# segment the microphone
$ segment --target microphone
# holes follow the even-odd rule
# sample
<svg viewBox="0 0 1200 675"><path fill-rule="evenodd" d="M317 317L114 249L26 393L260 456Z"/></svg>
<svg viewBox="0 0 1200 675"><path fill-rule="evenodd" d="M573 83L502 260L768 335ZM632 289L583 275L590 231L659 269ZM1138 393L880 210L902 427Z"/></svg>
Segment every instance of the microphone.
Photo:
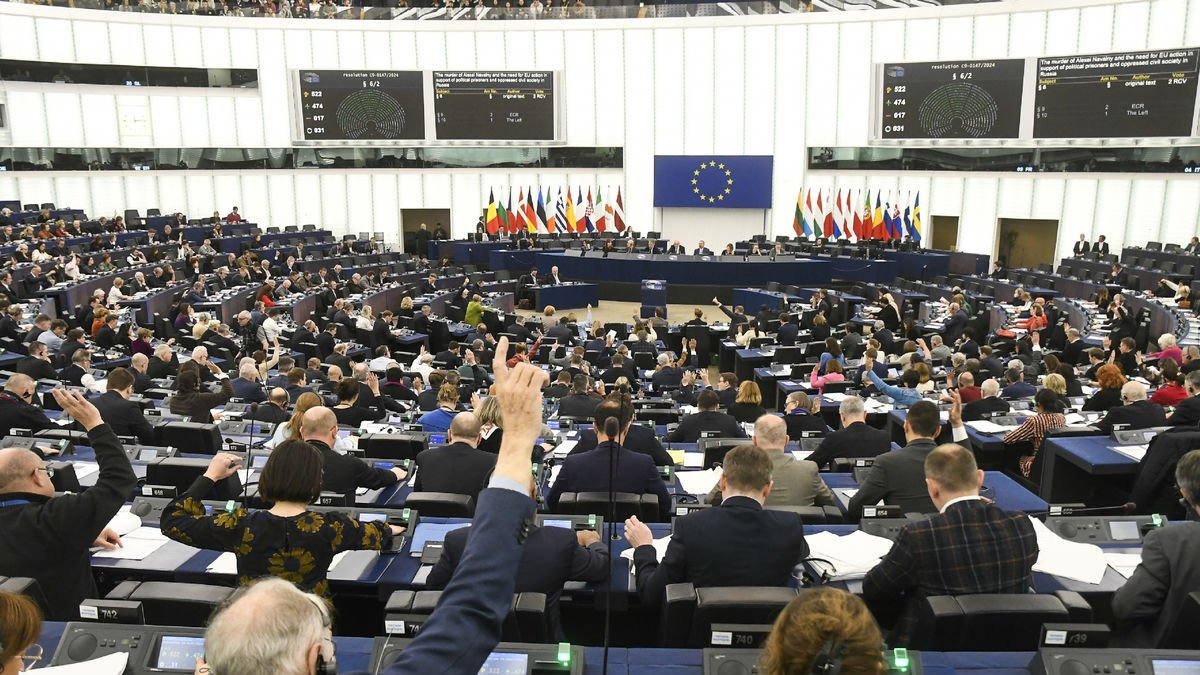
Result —
<svg viewBox="0 0 1200 675"><path fill-rule="evenodd" d="M247 446L246 479L243 489L242 503L244 508L249 508L248 501L248 489L253 468L254 444L254 426L256 423L255 419L259 404L255 402L250 404L249 442Z"/></svg>

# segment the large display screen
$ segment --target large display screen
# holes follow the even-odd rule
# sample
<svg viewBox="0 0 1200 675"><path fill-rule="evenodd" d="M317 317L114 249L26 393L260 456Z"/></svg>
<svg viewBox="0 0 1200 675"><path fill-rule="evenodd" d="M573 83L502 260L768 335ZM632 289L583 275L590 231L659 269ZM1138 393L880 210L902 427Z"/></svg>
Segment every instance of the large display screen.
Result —
<svg viewBox="0 0 1200 675"><path fill-rule="evenodd" d="M423 73L419 71L322 71L307 70L299 72L301 135L302 140L400 140L425 138Z"/></svg>
<svg viewBox="0 0 1200 675"><path fill-rule="evenodd" d="M882 104L878 137L884 139L994 139L1019 137L1025 64L1023 59L883 64Z"/></svg>
<svg viewBox="0 0 1200 675"><path fill-rule="evenodd" d="M555 139L555 98L554 73L550 71L434 71L433 77L435 133L438 140L550 141Z"/></svg>
<svg viewBox="0 0 1200 675"><path fill-rule="evenodd" d="M204 656L204 650L205 642L203 637L181 636L164 635L160 641L155 667L164 670L193 672L196 666L196 659Z"/></svg>
<svg viewBox="0 0 1200 675"><path fill-rule="evenodd" d="M1033 133L1034 138L1121 138L1191 136L1194 124L1198 68L1196 48L1175 50L1038 58Z"/></svg>

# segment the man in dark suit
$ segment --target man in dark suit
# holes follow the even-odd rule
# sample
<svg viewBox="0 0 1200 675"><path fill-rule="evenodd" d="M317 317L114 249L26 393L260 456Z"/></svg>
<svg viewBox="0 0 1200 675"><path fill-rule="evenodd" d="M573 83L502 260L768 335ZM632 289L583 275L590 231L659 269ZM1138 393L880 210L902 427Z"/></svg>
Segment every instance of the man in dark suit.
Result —
<svg viewBox="0 0 1200 675"><path fill-rule="evenodd" d="M150 445L155 443L156 432L145 417L141 406L128 400L133 393L134 385L134 376L126 368L116 368L109 372L106 384L108 391L93 400L103 419L118 436L135 436L141 444Z"/></svg>
<svg viewBox="0 0 1200 675"><path fill-rule="evenodd" d="M316 344L317 334L317 325L313 320L309 319L304 322L302 326L298 327L294 332L288 342L288 346L294 349L298 345L302 343Z"/></svg>
<svg viewBox="0 0 1200 675"><path fill-rule="evenodd" d="M384 346L389 345L392 339L391 331L393 323L393 313L389 310L384 310L375 320L372 325L371 336L373 343L377 345Z"/></svg>
<svg viewBox="0 0 1200 675"><path fill-rule="evenodd" d="M1086 234L1081 233L1078 241L1074 243L1073 250L1074 257L1079 258L1086 256L1091 251L1091 247L1089 243L1086 239Z"/></svg>
<svg viewBox="0 0 1200 675"><path fill-rule="evenodd" d="M595 409L593 428L599 445L594 450L570 456L565 460L558 476L546 497L546 502L550 509L556 508L561 494L565 492L605 492L610 491L637 494L654 494L658 497L661 517L666 518L670 512L671 497L651 458L623 447L620 440L627 436L632 422L632 406L624 404L619 397L613 396L604 400ZM610 483L610 467L616 467L615 480Z"/></svg>
<svg viewBox="0 0 1200 675"><path fill-rule="evenodd" d="M1103 419L1093 425L1104 434L1110 434L1117 425L1127 429L1142 429L1165 425L1166 419L1162 406L1147 400L1147 386L1139 382L1129 381L1122 386L1121 397L1124 404L1110 409Z"/></svg>
<svg viewBox="0 0 1200 675"><path fill-rule="evenodd" d="M36 405L36 385L32 379L25 375L17 374L9 378L0 392L0 437L8 435L13 428L29 429L34 432L54 427L42 409Z"/></svg>
<svg viewBox="0 0 1200 675"><path fill-rule="evenodd" d="M948 314L943 326L942 336L945 343L952 344L958 340L967 324L969 318L958 303L951 302L948 307Z"/></svg>
<svg viewBox="0 0 1200 675"><path fill-rule="evenodd" d="M668 247L666 251L668 255L686 255L686 249L679 240L674 240L672 244Z"/></svg>
<svg viewBox="0 0 1200 675"><path fill-rule="evenodd" d="M1099 235L1097 241L1092 247L1091 252L1096 255L1103 256L1109 255L1109 245L1106 241L1105 235Z"/></svg>
<svg viewBox="0 0 1200 675"><path fill-rule="evenodd" d="M288 393L282 388L277 387L272 389L265 403L261 403L252 413L248 412L246 418L260 423L279 424L289 421L291 416L287 410L289 403Z"/></svg>
<svg viewBox="0 0 1200 675"><path fill-rule="evenodd" d="M463 364L460 354L460 346L458 342L454 341L450 341L447 346L447 349L437 353L433 359L445 365L439 366L449 370L454 370Z"/></svg>
<svg viewBox="0 0 1200 675"><path fill-rule="evenodd" d="M353 494L357 487L376 489L387 487L408 476L404 469L394 468L389 470L372 467L359 458L335 452L332 448L337 442L337 418L329 408L319 406L308 410L302 419L302 436L304 441L314 446L324 457L324 467L322 490L345 494Z"/></svg>
<svg viewBox="0 0 1200 675"><path fill-rule="evenodd" d="M251 403L262 403L267 400L267 396L258 380L258 367L253 363L245 363L239 369L238 377L232 380L230 384L235 397Z"/></svg>
<svg viewBox="0 0 1200 675"><path fill-rule="evenodd" d="M1118 263L1114 262L1110 271L1105 275L1104 280L1105 284L1118 286L1124 289L1128 284L1128 275Z"/></svg>
<svg viewBox="0 0 1200 675"><path fill-rule="evenodd" d="M59 380L60 376L51 363L48 348L44 343L34 341L30 343L27 356L23 357L17 362L15 372L26 375L36 380L44 379Z"/></svg>
<svg viewBox="0 0 1200 675"><path fill-rule="evenodd" d="M700 240L697 245L693 252L693 255L700 256L712 256L713 254L712 250L708 248L703 240Z"/></svg>
<svg viewBox="0 0 1200 675"><path fill-rule="evenodd" d="M719 376L715 391L717 393L720 407L727 408L735 403L739 386L739 382L737 376L731 372L722 372Z"/></svg>
<svg viewBox="0 0 1200 675"><path fill-rule="evenodd" d="M729 319L730 329L735 329L738 324L745 323L749 320L742 305L737 305L731 309L720 302L718 298L714 297L713 302Z"/></svg>
<svg viewBox="0 0 1200 675"><path fill-rule="evenodd" d="M718 411L719 399L716 392L707 388L697 396L697 405L699 412L684 417L674 431L667 437L670 442L694 443L700 438L702 432L715 432L721 438L745 438L746 436L741 426L733 416Z"/></svg>
<svg viewBox="0 0 1200 675"><path fill-rule="evenodd" d="M20 286L13 282L11 272L5 271L0 274L0 293L7 297L12 303L16 303L23 297Z"/></svg>
<svg viewBox="0 0 1200 675"><path fill-rule="evenodd" d="M558 344L568 346L572 345L577 337L575 333L571 330L568 317L564 316L559 319L558 323L546 330L545 336L549 338L553 338L557 340Z"/></svg>
<svg viewBox="0 0 1200 675"><path fill-rule="evenodd" d="M885 430L872 427L866 424L866 414L863 400L856 396L848 396L839 404L839 415L842 428L824 437L817 449L808 459L816 464L820 468L825 468L836 458L875 457L890 450L890 434Z"/></svg>
<svg viewBox="0 0 1200 675"><path fill-rule="evenodd" d="M675 365L668 353L660 353L657 358L657 368L651 378L652 383L656 392L661 392L665 389L676 389L681 385L683 374L683 370Z"/></svg>
<svg viewBox="0 0 1200 675"><path fill-rule="evenodd" d="M957 351L962 353L969 359L978 359L980 356L980 347L976 340L974 331L970 328L965 328L962 332L961 338L958 343L957 347Z"/></svg>
<svg viewBox="0 0 1200 675"><path fill-rule="evenodd" d="M1006 385L1000 395L1005 399L1019 399L1032 397L1036 394L1037 390L1035 386L1024 381L1024 373L1023 369L1015 368L1009 368L1005 373L1005 379Z"/></svg>
<svg viewBox="0 0 1200 675"><path fill-rule="evenodd" d="M141 394L155 385L146 374L149 363L149 359L145 354L139 353L131 356L131 363L130 372L134 379L134 393Z"/></svg>
<svg viewBox="0 0 1200 675"><path fill-rule="evenodd" d="M1069 364L1073 366L1078 365L1085 360L1084 354L1087 347L1086 343L1081 339L1078 329L1072 328L1068 328L1066 332L1067 341L1059 355L1060 362Z"/></svg>
<svg viewBox="0 0 1200 675"><path fill-rule="evenodd" d="M934 403L927 401L918 401L909 408L905 421L904 428L907 445L902 449L882 454L877 458L866 479L860 485L858 491L849 501L848 516L852 522L857 522L861 516L863 505L873 505L882 500L885 504L900 506L903 512L930 513L936 511L925 486L924 473L924 462L926 457L935 447L935 440L941 429L938 407ZM952 411L952 424L956 415L961 411ZM954 426L961 426L960 418Z"/></svg>
<svg viewBox="0 0 1200 675"><path fill-rule="evenodd" d="M18 304L11 304L0 319L0 338L9 338L20 342L24 333L20 328L20 324L23 313L23 307Z"/></svg>
<svg viewBox="0 0 1200 675"><path fill-rule="evenodd" d="M929 518L906 525L900 532L891 550L866 576L863 583L863 597L879 617L893 603L906 603L905 610L896 624L887 644L899 646L908 644L916 623L916 603L921 597L991 593L1026 593L1031 583L1032 569L1039 552L1035 530L1024 513L1007 513L978 495L985 474L977 467L972 451L956 444L943 444L927 454L922 465L930 500L939 512Z"/></svg>
<svg viewBox="0 0 1200 675"><path fill-rule="evenodd" d="M572 376L570 372L566 370L562 370L558 374L554 383L548 386L543 392L543 397L551 399L560 399L570 394L572 390L571 384L572 380Z"/></svg>
<svg viewBox="0 0 1200 675"><path fill-rule="evenodd" d="M988 275L993 279L1004 279L1007 275L1007 271L1004 266L1004 263L1000 260L993 261L992 272Z"/></svg>
<svg viewBox="0 0 1200 675"><path fill-rule="evenodd" d="M1010 409L1010 404L999 396L1000 388L998 381L990 377L980 385L980 399L964 404L962 410L962 420L967 421L978 421L994 415L1007 413Z"/></svg>
<svg viewBox="0 0 1200 675"><path fill-rule="evenodd" d="M417 492L427 491L459 494L471 496L473 505L479 493L485 487L495 466L497 455L477 449L480 438L480 422L473 412L463 412L454 416L447 434L448 445L423 451L416 456L417 472L412 489Z"/></svg>
<svg viewBox="0 0 1200 675"><path fill-rule="evenodd" d="M998 356L993 355L994 351L990 345L982 345L980 348L980 368L981 376L997 378L1002 378L1005 370L1005 365Z"/></svg>
<svg viewBox="0 0 1200 675"><path fill-rule="evenodd" d="M315 337L315 342L317 346L318 358L326 359L333 353L337 343L336 336L337 327L336 324L330 323L325 330Z"/></svg>
<svg viewBox="0 0 1200 675"><path fill-rule="evenodd" d="M1153 529L1144 537L1141 553L1141 562L1122 587L1113 595L1111 605L1115 621L1114 641L1117 645L1150 648L1160 647L1164 641L1177 627L1178 617L1190 594L1200 589L1200 523L1194 522L1200 508L1200 450L1193 450L1180 457L1175 469L1175 481L1186 504L1193 522L1184 522Z"/></svg>
<svg viewBox="0 0 1200 675"><path fill-rule="evenodd" d="M762 506L772 491L772 461L765 450L746 443L726 454L720 486L724 498L720 506L696 512L676 519L671 540L661 561L657 559L651 530L634 516L625 522L625 537L634 551L638 596L649 606L663 605L666 585L690 581L695 587L746 586L786 586L791 582L793 567L809 553L800 516L792 512L765 510Z"/></svg>
<svg viewBox="0 0 1200 675"><path fill-rule="evenodd" d="M620 441L623 448L648 455L652 458L657 466L666 466L673 465L674 461L666 451L652 428L638 424L630 426ZM598 441L595 431L590 427L581 430L574 448L570 451L569 455L583 454L597 447Z"/></svg>
<svg viewBox="0 0 1200 675"><path fill-rule="evenodd" d="M525 318L520 315L515 315L514 319L514 323L506 327L504 331L514 336L513 342L526 342L530 339L532 335L528 328L525 327Z"/></svg>
<svg viewBox="0 0 1200 675"><path fill-rule="evenodd" d="M173 377L177 375L179 366L178 358L174 351L166 344L160 344L155 348L153 356L149 358L146 375L151 379L163 379L169 377Z"/></svg>
<svg viewBox="0 0 1200 675"><path fill-rule="evenodd" d="M601 403L601 398L590 391L590 378L582 373L571 377L571 393L559 400L558 415L562 417L570 417L578 419L591 419L597 406Z"/></svg>
<svg viewBox="0 0 1200 675"><path fill-rule="evenodd" d="M777 344L781 346L795 346L800 329L799 325L793 320L793 315L786 312L781 312L779 316L782 325L777 329L776 340Z"/></svg>
<svg viewBox="0 0 1200 675"><path fill-rule="evenodd" d="M1194 426L1200 423L1200 370L1194 370L1185 376L1185 387L1188 397L1179 403L1172 414L1166 421L1166 425L1177 426Z"/></svg>

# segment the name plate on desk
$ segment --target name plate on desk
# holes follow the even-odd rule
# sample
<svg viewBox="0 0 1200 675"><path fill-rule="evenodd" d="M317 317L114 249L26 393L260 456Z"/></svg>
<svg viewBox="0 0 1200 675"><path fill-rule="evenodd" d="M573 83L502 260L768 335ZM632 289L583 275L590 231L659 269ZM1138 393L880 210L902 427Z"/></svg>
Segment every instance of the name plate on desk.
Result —
<svg viewBox="0 0 1200 675"><path fill-rule="evenodd" d="M108 623L132 625L143 625L145 621L142 603L138 601L103 599L90 599L82 601L79 608L80 617L85 620L98 621Z"/></svg>
<svg viewBox="0 0 1200 675"><path fill-rule="evenodd" d="M178 496L178 490L176 486L156 485L152 485L148 484L143 486L142 491L142 496L151 497L173 499Z"/></svg>

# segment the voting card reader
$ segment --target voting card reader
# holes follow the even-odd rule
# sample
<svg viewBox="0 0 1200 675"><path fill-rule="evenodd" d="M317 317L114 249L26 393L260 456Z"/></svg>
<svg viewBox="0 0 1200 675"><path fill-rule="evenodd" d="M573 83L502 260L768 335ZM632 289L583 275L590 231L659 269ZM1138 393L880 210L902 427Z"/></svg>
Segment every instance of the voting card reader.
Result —
<svg viewBox="0 0 1200 675"><path fill-rule="evenodd" d="M1166 524L1164 517L1155 515L1123 515L1119 516L1048 516L1045 521L1047 528L1069 541L1099 544L1103 543L1114 544L1126 543L1140 544L1146 532Z"/></svg>
<svg viewBox="0 0 1200 675"><path fill-rule="evenodd" d="M755 675L761 672L758 665L763 651L756 649L721 649L709 648L703 650L703 675ZM886 669L882 675L922 675L923 671L920 653L902 648L891 650L884 650Z"/></svg>
<svg viewBox="0 0 1200 675"><path fill-rule="evenodd" d="M1153 650L1044 648L1037 653L1028 668L1032 675L1190 675L1200 672L1200 651Z"/></svg>
<svg viewBox="0 0 1200 675"><path fill-rule="evenodd" d="M150 675L156 673L194 673L196 658L204 655L204 629L197 627L146 626L77 622L68 622L50 665L64 665L82 662L119 652L129 652L129 658L126 673L133 675Z"/></svg>
<svg viewBox="0 0 1200 675"><path fill-rule="evenodd" d="M579 515L557 514L537 514L534 521L538 527L559 527L576 531L590 530L599 532L604 523L604 519L596 514Z"/></svg>
<svg viewBox="0 0 1200 675"><path fill-rule="evenodd" d="M506 643L501 641L488 657L479 672L497 675L582 675L584 666L583 648L565 643L547 644ZM381 672L398 659L411 640L375 637L370 662Z"/></svg>

